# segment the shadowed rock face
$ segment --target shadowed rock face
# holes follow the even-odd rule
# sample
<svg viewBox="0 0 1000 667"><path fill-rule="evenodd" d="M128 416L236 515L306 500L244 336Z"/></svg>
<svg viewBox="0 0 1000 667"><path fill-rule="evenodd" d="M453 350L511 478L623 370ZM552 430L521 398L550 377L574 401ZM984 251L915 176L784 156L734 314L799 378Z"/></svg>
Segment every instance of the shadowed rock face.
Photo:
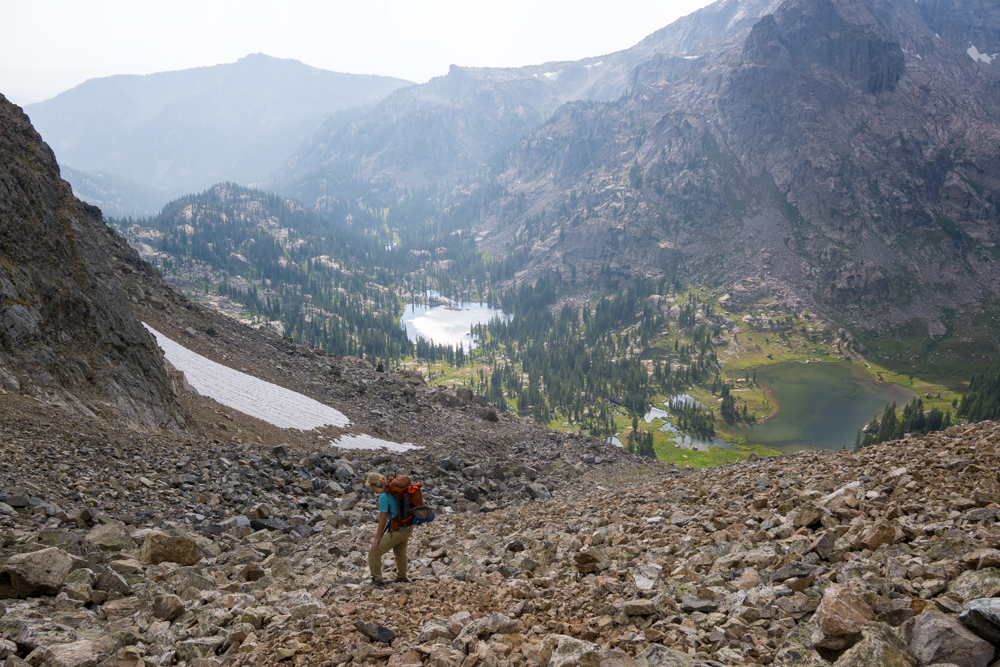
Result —
<svg viewBox="0 0 1000 667"><path fill-rule="evenodd" d="M902 48L888 33L884 26L860 0L792 0L782 5L778 11L761 19L753 28L744 46L743 63L760 67L806 72L813 67L823 68L859 85L868 92L876 95L893 89L905 71Z"/></svg>
<svg viewBox="0 0 1000 667"><path fill-rule="evenodd" d="M180 429L186 420L177 404L158 349L132 313L122 277L125 273L153 272L103 221L100 211L75 199L68 184L61 180L55 158L22 111L0 95L0 391L28 394L80 412L121 418L135 427L146 429L162 426Z"/></svg>

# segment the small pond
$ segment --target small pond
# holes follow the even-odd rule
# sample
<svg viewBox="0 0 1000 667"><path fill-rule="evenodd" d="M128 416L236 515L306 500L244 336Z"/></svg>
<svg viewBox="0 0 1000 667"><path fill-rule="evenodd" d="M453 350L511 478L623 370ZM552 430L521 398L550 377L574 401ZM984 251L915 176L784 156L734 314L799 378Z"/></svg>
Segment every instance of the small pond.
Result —
<svg viewBox="0 0 1000 667"><path fill-rule="evenodd" d="M831 449L852 448L859 430L876 414L881 414L887 404L894 402L900 407L914 399L917 395L907 387L879 381L863 368L853 364L825 362L821 363L785 363L756 369L757 381L770 389L780 409L776 415L760 424L742 428L738 431L752 444L760 444L787 451L811 448Z"/></svg>

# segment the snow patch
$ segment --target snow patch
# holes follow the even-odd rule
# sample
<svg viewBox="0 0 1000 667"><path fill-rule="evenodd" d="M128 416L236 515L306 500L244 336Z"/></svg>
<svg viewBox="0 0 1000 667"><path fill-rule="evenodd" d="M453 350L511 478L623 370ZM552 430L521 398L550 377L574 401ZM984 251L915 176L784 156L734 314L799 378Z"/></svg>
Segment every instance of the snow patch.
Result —
<svg viewBox="0 0 1000 667"><path fill-rule="evenodd" d="M146 329L154 335L166 358L176 369L184 373L188 383L200 394L208 397L228 407L281 428L307 430L328 426L344 427L350 424L349 419L339 411L301 394L227 367L191 351L143 323Z"/></svg>
<svg viewBox="0 0 1000 667"><path fill-rule="evenodd" d="M989 64L995 59L1000 56L1000 54L995 54L991 55L984 53L980 53L975 45L971 45L967 50L967 54L975 61L980 61Z"/></svg>
<svg viewBox="0 0 1000 667"><path fill-rule="evenodd" d="M696 55L690 55L686 56L683 56L683 59L690 60L692 60L700 58L702 56Z"/></svg>
<svg viewBox="0 0 1000 667"><path fill-rule="evenodd" d="M420 447L407 442L401 444L384 440L365 434L347 434L335 440L331 440L331 446L336 448L348 450L361 450L384 449L395 452L403 452L414 449L422 449Z"/></svg>
<svg viewBox="0 0 1000 667"><path fill-rule="evenodd" d="M602 66L604 64L603 61L597 61L599 62L584 65L584 69L585 68L589 70L593 68Z"/></svg>
<svg viewBox="0 0 1000 667"><path fill-rule="evenodd" d="M546 78L553 81L557 80L563 70L560 69L553 72L546 72L541 75Z"/></svg>

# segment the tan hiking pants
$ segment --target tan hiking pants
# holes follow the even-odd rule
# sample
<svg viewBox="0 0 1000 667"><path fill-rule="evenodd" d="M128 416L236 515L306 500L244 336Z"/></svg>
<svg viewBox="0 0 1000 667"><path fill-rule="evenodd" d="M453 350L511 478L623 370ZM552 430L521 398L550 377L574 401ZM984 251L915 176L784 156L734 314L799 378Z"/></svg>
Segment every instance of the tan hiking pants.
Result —
<svg viewBox="0 0 1000 667"><path fill-rule="evenodd" d="M392 550L394 554L397 572L396 577L401 579L406 577L408 563L406 551L407 544L412 532L412 526L390 532L386 530L383 534L376 548L368 552L368 563L372 579L378 581L382 581L382 556Z"/></svg>

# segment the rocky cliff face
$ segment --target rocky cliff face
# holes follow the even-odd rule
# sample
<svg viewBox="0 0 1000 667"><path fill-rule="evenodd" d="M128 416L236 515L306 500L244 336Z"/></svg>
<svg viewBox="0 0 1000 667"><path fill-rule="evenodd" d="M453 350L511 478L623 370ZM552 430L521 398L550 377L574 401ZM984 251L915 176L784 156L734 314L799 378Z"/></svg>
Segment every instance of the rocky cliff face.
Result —
<svg viewBox="0 0 1000 667"><path fill-rule="evenodd" d="M698 57L656 56L636 69L630 89L619 101L596 105L568 104L518 145L501 180L513 195L496 203L477 230L488 251L502 251L529 217L543 214L542 232L524 245L535 269L597 271L603 264L633 274L682 276L731 289L741 306L808 303L856 329L889 358L900 353L881 344L889 338L916 341L925 349L895 359L902 364L965 364L1000 344L990 324L997 311L996 229L1000 218L1000 166L994 149L1000 139L1000 62L982 54L999 50L997 13L985 7L953 15L950 6L852 0L789 0L745 34L714 42L719 51Z"/></svg>
<svg viewBox="0 0 1000 667"><path fill-rule="evenodd" d="M55 158L22 111L0 95L0 384L0 391L25 394L82 414L122 420L137 429L182 428L187 420L176 401L159 350L133 314L123 275L153 272L103 221L100 211L75 199L68 184L61 180Z"/></svg>

